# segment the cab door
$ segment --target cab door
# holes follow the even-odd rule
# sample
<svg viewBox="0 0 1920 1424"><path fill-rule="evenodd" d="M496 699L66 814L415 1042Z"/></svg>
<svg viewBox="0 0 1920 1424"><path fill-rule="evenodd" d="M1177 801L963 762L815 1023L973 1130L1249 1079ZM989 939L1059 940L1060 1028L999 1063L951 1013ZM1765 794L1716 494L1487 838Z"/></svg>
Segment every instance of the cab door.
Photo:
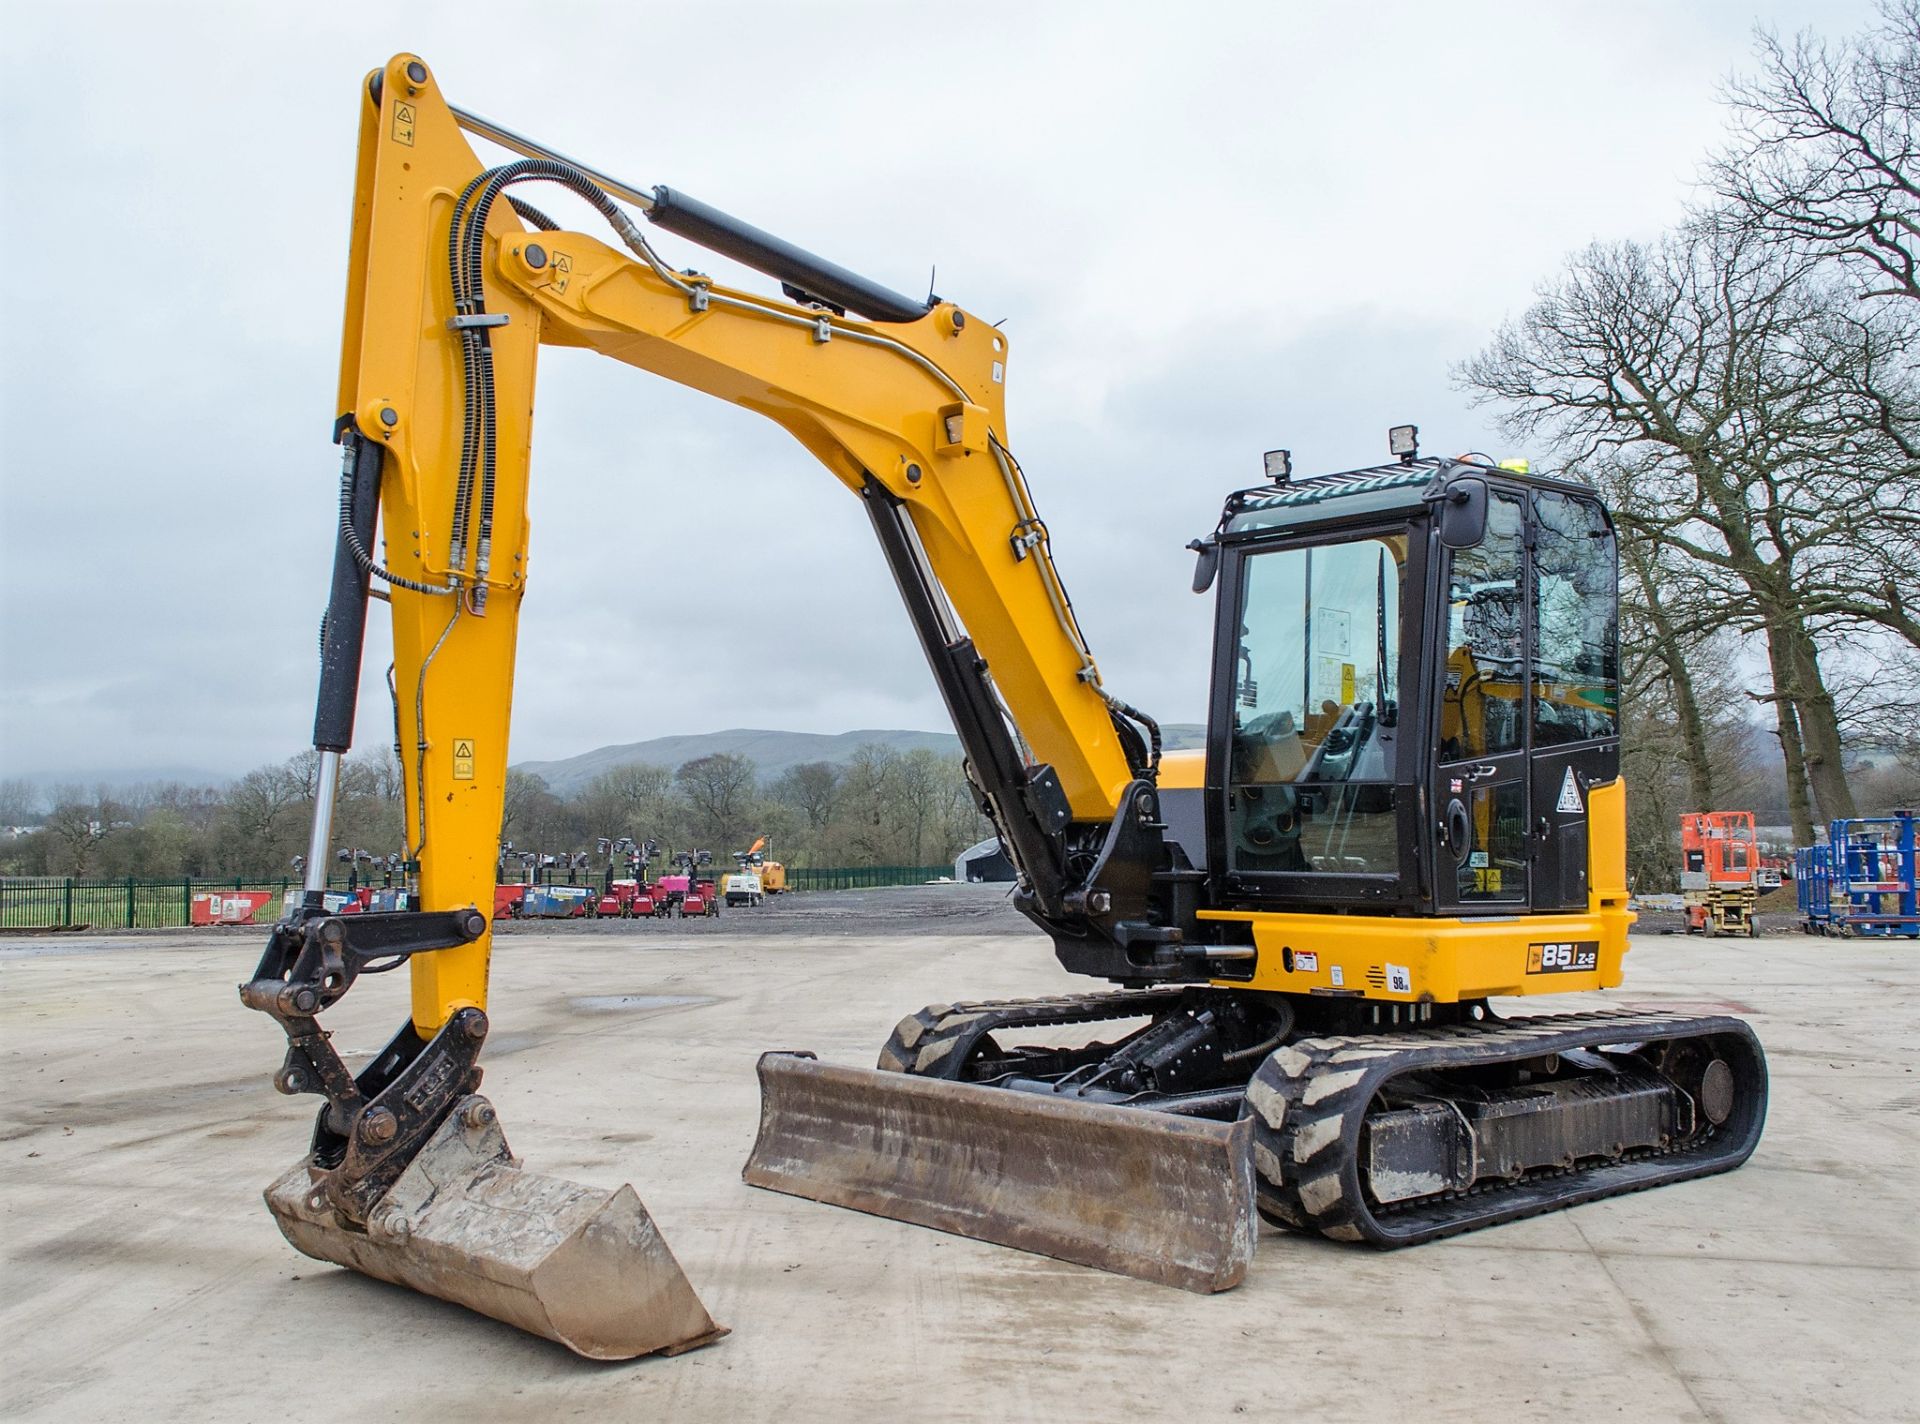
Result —
<svg viewBox="0 0 1920 1424"><path fill-rule="evenodd" d="M1535 910L1585 910L1589 899L1590 834L1587 801L1591 787L1613 781L1618 775L1618 590L1614 535L1605 511L1594 498L1543 488L1532 492L1529 738L1532 755L1532 823L1536 840L1530 901Z"/></svg>
<svg viewBox="0 0 1920 1424"><path fill-rule="evenodd" d="M1443 552L1440 621L1440 696L1433 804L1436 811L1435 902L1440 911L1507 911L1529 907L1532 864L1527 684L1531 618L1527 588L1526 506L1518 495L1490 490L1485 537L1474 547Z"/></svg>

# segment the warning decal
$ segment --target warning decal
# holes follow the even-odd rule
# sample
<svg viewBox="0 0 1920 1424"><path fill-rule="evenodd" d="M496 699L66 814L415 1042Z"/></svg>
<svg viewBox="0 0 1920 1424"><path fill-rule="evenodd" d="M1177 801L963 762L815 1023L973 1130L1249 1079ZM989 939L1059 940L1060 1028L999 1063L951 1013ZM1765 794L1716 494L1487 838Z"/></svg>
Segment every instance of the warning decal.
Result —
<svg viewBox="0 0 1920 1424"><path fill-rule="evenodd" d="M455 738L453 745L453 779L474 779L474 738Z"/></svg>
<svg viewBox="0 0 1920 1424"><path fill-rule="evenodd" d="M406 146L414 146L415 109L412 105L398 104L395 109L392 134L393 140Z"/></svg>
<svg viewBox="0 0 1920 1424"><path fill-rule="evenodd" d="M1569 766L1566 770L1562 785L1556 805L1556 811L1565 814L1576 814L1582 812L1584 808L1573 768Z"/></svg>

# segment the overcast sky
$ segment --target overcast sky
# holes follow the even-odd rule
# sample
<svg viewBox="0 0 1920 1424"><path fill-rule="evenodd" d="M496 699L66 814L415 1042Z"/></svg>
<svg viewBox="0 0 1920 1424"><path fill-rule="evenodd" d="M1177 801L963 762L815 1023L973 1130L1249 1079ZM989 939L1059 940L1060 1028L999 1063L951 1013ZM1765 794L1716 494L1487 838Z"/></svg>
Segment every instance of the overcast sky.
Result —
<svg viewBox="0 0 1920 1424"><path fill-rule="evenodd" d="M8 7L0 117L5 198L4 446L0 446L0 776L232 775L299 750L308 736L338 468L332 426L359 84L394 51L420 53L453 100L638 185L675 185L905 292L927 289L1007 325L1009 423L1069 588L1112 689L1166 721L1203 720L1212 604L1190 594L1186 540L1211 528L1225 492L1258 481L1261 450L1289 445L1303 475L1382 461L1388 425L1417 421L1428 451L1511 454L1447 376L1568 252L1596 239L1650 236L1677 218L1721 123L1715 83L1750 62L1752 26L1857 31L1869 7L1844 0L1583 4L808 4L69 4ZM542 355L531 504L533 581L523 610L513 758L559 758L609 743L742 725L817 731L946 724L859 505L780 430L748 413L582 352ZM369 644L360 738L371 745L387 722L384 628ZM721 261L658 233L668 259L737 280Z"/></svg>

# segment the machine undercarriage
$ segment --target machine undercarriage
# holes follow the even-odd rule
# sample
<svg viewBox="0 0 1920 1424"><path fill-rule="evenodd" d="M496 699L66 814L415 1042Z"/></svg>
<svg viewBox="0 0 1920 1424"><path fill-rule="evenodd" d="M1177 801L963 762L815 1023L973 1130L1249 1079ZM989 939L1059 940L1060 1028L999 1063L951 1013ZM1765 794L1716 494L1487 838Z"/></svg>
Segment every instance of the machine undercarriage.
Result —
<svg viewBox="0 0 1920 1424"><path fill-rule="evenodd" d="M1483 1003L1398 1005L1209 988L1177 988L926 1008L902 1021L879 1054L880 1071L924 1080L923 1096L943 1104L941 1141L964 1144L1009 1138L992 1165L996 1190L1015 1201L1044 1193L1062 1142L1083 1161L1098 1154L1092 1127L1145 1116L1215 1125L1216 1150L1249 1154L1259 1216L1290 1230L1393 1248L1737 1166L1753 1151L1765 1113L1764 1057L1749 1027L1735 1019L1620 1010L1503 1020ZM788 1055L768 1055L761 1069L773 1106L746 1174L750 1182L935 1225L909 1203L942 1169L926 1151L887 1141L856 1164L857 1187L835 1177L841 1157L825 1142L841 1119L822 1082L804 1107L788 1101L779 1079L802 1066ZM1087 1231L1132 1213L1151 1218L1169 1200L1189 1201L1186 1162L1161 1154L1164 1176L1143 1153L1122 1190L1082 1197ZM1205 1271L1168 1270L1149 1253L1115 1268L1195 1289L1220 1289L1238 1279L1245 1260L1210 1259ZM1209 1238L1238 1250L1232 1202L1224 1203ZM767 1169L777 1160L812 1162L808 1175ZM946 1097L945 1084L977 1085L997 1092ZM896 1164L897 1181L877 1181L874 1160ZM967 1233L1004 1240L968 1216ZM838 1088L858 1094L872 1074ZM860 1136L871 1124L849 1115ZM922 1144L935 1135L916 1123Z"/></svg>

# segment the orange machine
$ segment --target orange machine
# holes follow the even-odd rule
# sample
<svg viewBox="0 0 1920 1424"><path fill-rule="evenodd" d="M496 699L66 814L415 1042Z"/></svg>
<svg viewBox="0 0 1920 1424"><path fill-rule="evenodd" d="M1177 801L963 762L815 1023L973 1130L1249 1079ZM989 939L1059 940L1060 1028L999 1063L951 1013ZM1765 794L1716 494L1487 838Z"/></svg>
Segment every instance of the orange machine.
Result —
<svg viewBox="0 0 1920 1424"><path fill-rule="evenodd" d="M1759 861L1753 812L1719 812L1686 813L1680 817L1683 863L1681 878L1687 933L1756 935L1755 913L1757 898L1756 873Z"/></svg>

